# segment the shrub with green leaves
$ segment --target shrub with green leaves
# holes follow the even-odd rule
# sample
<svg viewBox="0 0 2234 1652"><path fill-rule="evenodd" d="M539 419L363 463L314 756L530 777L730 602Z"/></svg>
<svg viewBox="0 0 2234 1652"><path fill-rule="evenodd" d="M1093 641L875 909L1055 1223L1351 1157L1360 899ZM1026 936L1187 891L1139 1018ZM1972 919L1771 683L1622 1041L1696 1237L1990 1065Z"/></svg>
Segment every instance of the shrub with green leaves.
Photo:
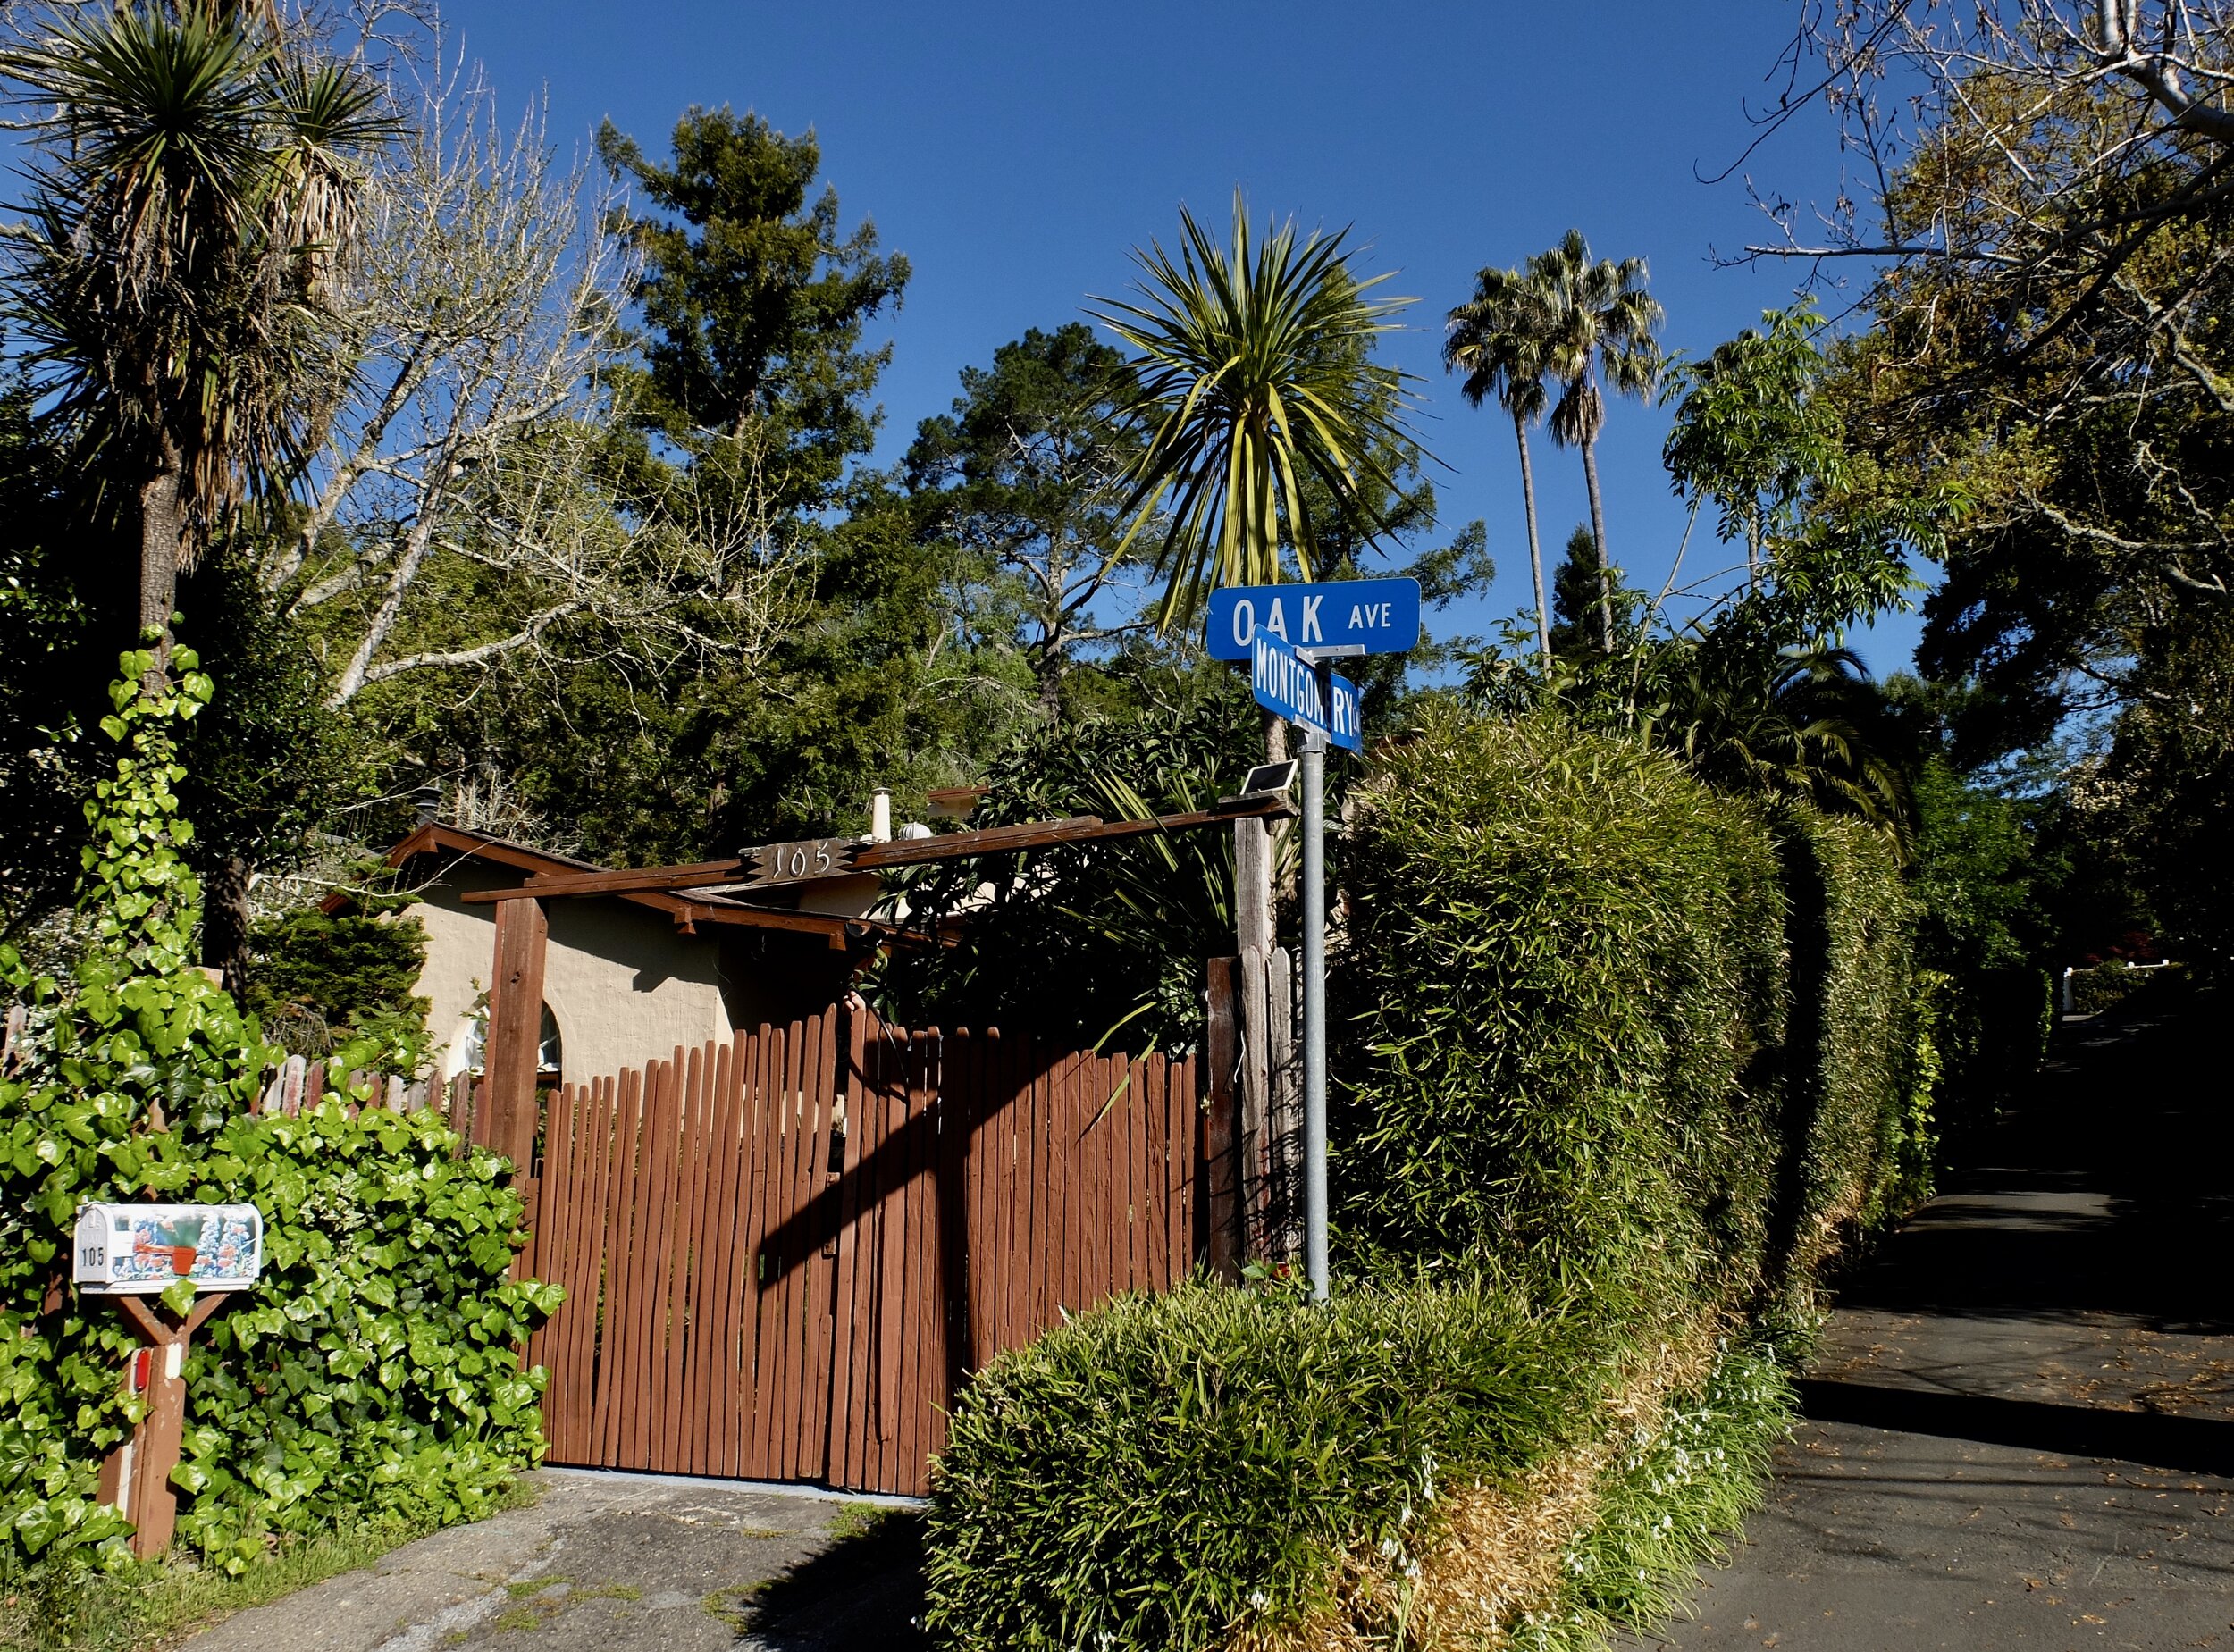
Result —
<svg viewBox="0 0 2234 1652"><path fill-rule="evenodd" d="M1776 1151L1776 1085L1789 1000L1782 973L1784 901L1776 845L1753 809L1714 795L1662 754L1543 717L1508 723L1433 710L1413 739L1386 755L1361 791L1341 846L1349 926L1337 985L1339 1176L1354 1243L1407 1254L1489 1256L1550 1288L1587 1279L1695 1277L1710 1262L1718 1280L1741 1294L1759 1278Z"/></svg>
<svg viewBox="0 0 2234 1652"><path fill-rule="evenodd" d="M1335 1059L1340 1272L1332 1304L1314 1310L1288 1294L1196 1285L1159 1302L1128 1299L1095 1310L978 1374L957 1403L929 1530L930 1623L958 1648L1209 1647L1241 1627L1278 1636L1333 1606L1338 1579L1362 1559L1396 1576L1439 1535L1433 1485L1498 1480L1619 1421L1612 1399L1645 1353L1751 1312L1775 1331L1807 1321L1816 1273L1852 1232L1895 1212L1927 1179L1933 983L1913 964L1913 915L1890 846L1868 825L1719 797L1662 754L1540 715L1504 723L1430 706L1411 739L1380 752L1343 828ZM1651 1607L1717 1523L1734 1517L1785 1411L1769 1357L1750 1342L1649 1441L1626 1441L1603 1486L1604 1516L1577 1540L1566 1605L1526 1627L1542 1646L1572 1645Z"/></svg>
<svg viewBox="0 0 2234 1652"><path fill-rule="evenodd" d="M503 1160L464 1145L436 1115L349 1114L333 1096L297 1119L253 1114L265 1074L280 1053L191 961L200 891L183 855L192 832L178 813L174 727L210 699L211 683L180 649L178 690L147 698L136 686L151 658L127 654L105 731L127 750L90 802L80 901L97 936L67 981L38 976L0 948L0 976L29 1013L24 1036L0 1082L0 1569L119 1562L129 1527L93 1499L99 1460L130 1432L142 1404L120 1396L123 1363L134 1345L113 1305L63 1284L74 1213L86 1201L255 1202L266 1219L266 1272L198 1335L189 1363L180 1534L227 1570L242 1567L267 1536L382 1512L458 1516L479 1512L539 1453L538 1373L521 1371L515 1350L557 1300L557 1288L509 1279L524 1207ZM175 1310L193 1295L183 1282L164 1295Z"/></svg>
<svg viewBox="0 0 2234 1652"><path fill-rule="evenodd" d="M1858 820L1787 807L1776 817L1785 860L1792 1012L1784 1089L1772 1246L1785 1279L1802 1290L1851 1231L1876 1227L1928 1194L1931 1167L1929 1074L1937 1063L1930 1038L1936 988L1914 961L1912 904L1900 872L1877 832Z"/></svg>
<svg viewBox="0 0 2234 1652"><path fill-rule="evenodd" d="M1361 1551L1402 1563L1433 1541L1438 1488L1512 1475L1574 1437L1587 1413L1575 1403L1603 1383L1607 1329L1584 1316L1536 1313L1517 1295L1478 1283L1409 1282L1359 1287L1319 1307L1291 1290L1238 1290L1197 1281L1160 1297L1122 1297L995 1360L957 1400L928 1531L928 1625L944 1644L965 1649L1121 1648L1182 1651L1213 1645L1234 1623L1292 1627L1332 1606L1342 1557Z"/></svg>
<svg viewBox="0 0 2234 1652"><path fill-rule="evenodd" d="M1759 1502L1772 1450L1797 1414L1792 1386L1775 1350L1760 1340L1726 1339L1705 1381L1693 1392L1674 1396L1650 1426L1634 1434L1598 1480L1592 1518L1571 1538L1560 1557L1558 1598L1525 1614L1510 1638L1515 1652L1599 1652L1617 1633L1665 1621L1693 1586L1696 1568Z"/></svg>
<svg viewBox="0 0 2234 1652"><path fill-rule="evenodd" d="M255 960L246 993L247 1005L268 1033L292 1052L320 1059L338 1056L346 1067L412 1074L428 1061L431 1042L424 1021L429 1002L414 991L426 959L426 937L421 922L403 912L414 897L387 893L388 869L379 866L344 909L332 913L316 907L290 912L254 926L249 939Z"/></svg>

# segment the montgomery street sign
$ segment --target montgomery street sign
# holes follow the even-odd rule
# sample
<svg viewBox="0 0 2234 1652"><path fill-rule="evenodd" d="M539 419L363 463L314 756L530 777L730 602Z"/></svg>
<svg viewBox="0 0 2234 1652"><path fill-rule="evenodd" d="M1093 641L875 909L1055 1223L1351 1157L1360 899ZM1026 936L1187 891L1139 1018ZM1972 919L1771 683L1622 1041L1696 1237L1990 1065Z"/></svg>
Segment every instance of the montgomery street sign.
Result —
<svg viewBox="0 0 2234 1652"><path fill-rule="evenodd" d="M1321 673L1292 647L1261 628L1253 641L1251 681L1254 697L1260 705L1291 722L1322 734L1331 744L1353 751L1362 750L1359 696L1355 685L1329 671L1324 677L1328 693L1321 693Z"/></svg>
<svg viewBox="0 0 2234 1652"><path fill-rule="evenodd" d="M1249 661L1255 639L1264 633L1298 649L1356 647L1370 654L1407 651L1417 644L1420 633L1420 587L1415 579L1394 577L1325 583L1228 587L1213 592L1208 603L1205 643L1213 658Z"/></svg>

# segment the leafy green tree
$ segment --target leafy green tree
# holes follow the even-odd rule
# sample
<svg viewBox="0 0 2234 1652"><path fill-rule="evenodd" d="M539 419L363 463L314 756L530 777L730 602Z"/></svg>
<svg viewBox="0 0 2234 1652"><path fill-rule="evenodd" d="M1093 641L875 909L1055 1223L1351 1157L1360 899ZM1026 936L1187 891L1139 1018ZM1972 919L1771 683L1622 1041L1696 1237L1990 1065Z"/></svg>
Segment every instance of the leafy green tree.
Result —
<svg viewBox="0 0 2234 1652"><path fill-rule="evenodd" d="M1677 365L1669 390L1678 405L1663 457L1677 491L1696 509L1709 500L1717 507L1721 541L1743 540L1746 547L1749 591L1759 589L1766 558L1776 542L1795 533L1801 500L1841 483L1847 465L1843 432L1835 400L1820 393L1826 364L1815 340L1824 325L1811 300L1782 311L1766 312L1761 330L1747 329L1697 363Z"/></svg>
<svg viewBox="0 0 2234 1652"><path fill-rule="evenodd" d="M835 191L816 189L820 151L811 136L788 138L755 115L693 108L676 127L672 162L658 165L609 126L600 135L601 154L656 210L624 222L642 257L640 360L618 371L616 406L635 436L609 442L607 461L619 497L751 548L749 575L764 597L748 647L700 648L685 634L665 654L575 650L580 662L550 673L530 653L499 664L484 695L427 708L418 742L490 823L618 863L698 859L752 842L862 825L869 787L886 783L901 793L969 779L1032 700L1023 664L978 657L956 617L962 554L952 541L918 534L908 502L886 478L848 468L871 444L878 415L869 400L890 349L865 344L866 327L904 290L906 259L880 254L871 224L843 234ZM698 633L721 629L726 591L708 591Z"/></svg>
<svg viewBox="0 0 2234 1652"><path fill-rule="evenodd" d="M1877 486L1892 498L1937 490L1961 504L1947 523L1941 585L1927 601L1919 667L1943 691L1957 691L1950 746L1968 761L2045 767L2066 801L2048 834L2066 844L2074 872L2062 894L2073 935L2163 924L2162 943L2210 958L2234 926L2234 889L2215 877L2212 823L2223 813L2231 742L2225 723L2227 612L2234 583L2233 358L2221 321L2234 296L2228 218L2218 189L2234 129L2209 90L2225 67L2227 7L2134 3L2042 11L2042 28L1972 32L1949 13L1902 15L1871 3L1817 31L1835 70L1864 69L1867 85L1903 89L1841 103L1841 122L1873 153L1904 156L1831 216L1828 235L1776 251L1870 257L1869 330L1843 352L1832 384L1854 447L1882 468Z"/></svg>
<svg viewBox="0 0 2234 1652"><path fill-rule="evenodd" d="M1474 298L1449 312L1444 355L1446 371L1463 373L1462 395L1477 408L1493 396L1513 422L1518 454L1533 591L1540 668L1547 683L1552 678L1554 646L1539 534L1528 429L1542 417L1550 399L1546 387L1548 330L1541 318L1546 298L1526 271L1490 266L1479 272Z"/></svg>
<svg viewBox="0 0 2234 1652"><path fill-rule="evenodd" d="M298 461L333 373L324 335L332 293L358 232L358 166L391 130L376 85L357 63L325 55L315 37L281 29L276 8L177 3L57 11L38 31L0 51L0 71L37 113L31 122L29 219L8 242L12 280L7 306L83 465L104 474L137 532L138 572L134 633L168 633L180 573L194 566L245 495L283 482Z"/></svg>
<svg viewBox="0 0 2234 1652"><path fill-rule="evenodd" d="M1643 724L1649 737L1680 758L1698 776L1724 792L1800 799L1829 814L1855 814L1882 829L1903 853L1914 826L1909 785L1877 686L1852 650L1821 642L1768 651L1759 639L1716 635L1695 646L1675 645L1659 650L1642 694Z"/></svg>
<svg viewBox="0 0 2234 1652"><path fill-rule="evenodd" d="M1064 685L1084 650L1106 645L1135 630L1138 622L1119 608L1127 548L1113 485L1130 452L1118 414L1128 385L1123 357L1078 322L1047 332L1035 328L996 350L990 369L967 368L952 413L923 420L903 463L906 484L928 532L949 537L981 560L999 589L991 600L1013 624L1037 687L1039 714L1050 723L1064 720Z"/></svg>
<svg viewBox="0 0 2234 1652"><path fill-rule="evenodd" d="M428 1055L427 1001L415 993L426 957L426 936L418 919L401 914L412 897L389 893L390 869L375 862L353 901L338 911L303 908L258 924L249 938L257 954L255 974L242 1005L258 1018L266 1036L292 1052L322 1059L344 1052L350 1064L402 1075L415 1073Z"/></svg>
<svg viewBox="0 0 2234 1652"><path fill-rule="evenodd" d="M74 471L65 431L33 415L37 390L21 377L0 398L0 786L11 800L12 825L0 849L0 932L29 946L66 940L58 929L34 942L29 933L65 910L79 872L83 806L102 774L100 742L89 734L107 711L117 616L103 616L117 533L91 496L99 481ZM267 600L239 558L206 558L177 589L188 617L184 637L228 664L226 692L182 728L178 738L186 768L178 796L197 829L188 853L209 893L200 958L223 969L236 990L243 980L249 870L282 870L301 860L308 835L355 797L363 783L359 759L339 722L322 705L323 685L309 641Z"/></svg>
<svg viewBox="0 0 2234 1652"><path fill-rule="evenodd" d="M66 903L77 876L82 803L95 779L84 732L107 708L87 686L105 681L115 654L97 643L88 594L71 575L72 561L46 549L80 544L96 537L75 525L69 457L35 413L39 393L18 368L0 386L0 792L9 800L10 828L0 839L0 936L21 942L27 924Z"/></svg>
<svg viewBox="0 0 2234 1652"><path fill-rule="evenodd" d="M789 138L757 114L692 106L674 127L670 164L649 162L634 141L607 122L598 134L600 156L658 211L627 218L626 227L645 261L636 296L648 330L641 366L628 375L628 402L636 422L699 463L743 458L766 465L764 482L779 511L818 508L830 502L848 460L871 448L878 415L866 405L891 351L864 345L866 325L887 307L899 307L911 271L904 256L881 254L872 222L842 233L836 189L814 189L821 159L813 133ZM755 423L766 427L762 444L742 442Z"/></svg>
<svg viewBox="0 0 2234 1652"><path fill-rule="evenodd" d="M1163 517L1155 573L1164 584L1155 619L1163 629L1188 621L1216 586L1279 582L1289 566L1308 580L1323 566L1327 511L1314 511L1306 479L1314 480L1345 523L1372 541L1388 532L1387 501L1403 497L1384 456L1411 440L1403 424L1403 374L1372 361L1371 346L1407 302L1367 296L1387 276L1356 279L1342 232L1298 238L1292 222L1255 237L1244 203L1235 197L1230 246L1222 246L1182 206L1180 247L1176 260L1157 243L1134 256L1144 275L1134 301L1105 300L1096 316L1137 353L1131 364L1138 382L1129 408L1143 427L1142 445L1126 470L1128 541Z"/></svg>
<svg viewBox="0 0 2234 1652"><path fill-rule="evenodd" d="M1617 394L1649 397L1657 382L1662 358L1654 333L1665 313L1645 289L1646 268L1643 259L1593 260L1583 233L1572 229L1556 247L1532 256L1527 264L1528 314L1536 327L1536 345L1543 372L1562 387L1548 426L1555 443L1581 449L1591 510L1591 530L1603 565L1608 547L1595 450L1605 420L1605 398L1599 374ZM1607 653L1614 650L1614 620L1611 574L1601 583L1601 634Z"/></svg>
<svg viewBox="0 0 2234 1652"><path fill-rule="evenodd" d="M1677 489L1697 508L1716 505L1722 536L1748 543L1748 576L1738 588L1713 592L1713 578L1685 588L1711 593L1704 610L1679 627L1663 611L1681 576L1681 558L1657 598L1621 587L1589 529L1578 527L1554 581L1552 642L1561 671L1558 691L1573 716L1660 744L1724 791L1800 798L1832 812L1859 813L1904 841L1912 826L1902 757L1878 692L1842 642L1846 631L1900 601L1908 587L1907 549L1932 545L1946 506L1928 490L1897 497L1880 486L1875 465L1850 453L1837 401L1825 390L1829 371L1804 309L1766 316L1764 326L1717 348L1704 364L1677 369L1677 422L1664 455ZM1483 701L1508 703L1504 661L1482 658L1470 673L1470 692Z"/></svg>

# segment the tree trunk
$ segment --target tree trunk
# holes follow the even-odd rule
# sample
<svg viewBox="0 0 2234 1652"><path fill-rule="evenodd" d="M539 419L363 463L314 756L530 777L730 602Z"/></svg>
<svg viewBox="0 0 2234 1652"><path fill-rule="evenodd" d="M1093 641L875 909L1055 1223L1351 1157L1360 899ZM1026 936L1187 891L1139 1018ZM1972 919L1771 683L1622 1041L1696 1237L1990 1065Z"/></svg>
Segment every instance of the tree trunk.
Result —
<svg viewBox="0 0 2234 1652"><path fill-rule="evenodd" d="M1062 725L1061 692L1064 668L1063 660L1052 641L1036 665L1037 678L1037 702L1046 725L1052 729Z"/></svg>
<svg viewBox="0 0 2234 1652"><path fill-rule="evenodd" d="M183 464L167 433L160 437L159 467L139 487L140 544L137 644L155 633L155 663L143 681L143 691L151 695L160 693L168 683L167 668L172 643L171 621L175 605L184 525L180 495Z"/></svg>
<svg viewBox="0 0 2234 1652"><path fill-rule="evenodd" d="M210 878L206 893L201 961L222 971L223 985L238 1003L244 1003L249 956L248 942L250 870L244 858L237 854L230 856Z"/></svg>
<svg viewBox="0 0 2234 1652"><path fill-rule="evenodd" d="M1602 503L1594 454L1595 442L1593 439L1582 443L1582 448L1592 525L1592 532L1600 565L1600 608L1602 643L1605 654L1610 658L1614 650L1614 632L1612 613L1610 566L1603 522Z"/></svg>
<svg viewBox="0 0 2234 1652"><path fill-rule="evenodd" d="M1518 449L1529 554L1533 576L1541 666L1544 681L1549 683L1553 676L1553 659L1535 501L1533 496L1532 463L1524 422L1516 415L1514 421Z"/></svg>
<svg viewBox="0 0 2234 1652"><path fill-rule="evenodd" d="M1284 719L1270 710L1262 710L1264 731L1266 762L1276 763L1286 760L1288 756L1287 725Z"/></svg>

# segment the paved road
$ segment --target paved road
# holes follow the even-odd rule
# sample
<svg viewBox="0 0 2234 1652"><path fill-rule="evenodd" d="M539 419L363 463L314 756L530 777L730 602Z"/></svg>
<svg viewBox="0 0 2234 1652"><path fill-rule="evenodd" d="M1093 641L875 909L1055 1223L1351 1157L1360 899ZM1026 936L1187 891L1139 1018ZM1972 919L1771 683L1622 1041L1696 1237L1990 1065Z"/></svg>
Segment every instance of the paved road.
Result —
<svg viewBox="0 0 2234 1652"><path fill-rule="evenodd" d="M922 1644L911 1623L920 1603L913 1515L713 1481L547 1470L531 1477L540 1494L533 1505L438 1533L394 1551L370 1569L349 1573L228 1620L186 1643L186 1652L426 1652L460 1647L481 1652L908 1652Z"/></svg>
<svg viewBox="0 0 2234 1652"><path fill-rule="evenodd" d="M2059 1035L2058 1058L2023 1110L1978 1148L1975 1164L1897 1234L1842 1293L1802 1396L1809 1419L1782 1451L1769 1505L1751 1521L1737 1564L1702 1577L1694 1617L1637 1645L1687 1652L1773 1648L1787 1652L2234 1647L2234 1108L2222 1045L2225 1003L2069 1024Z"/></svg>

